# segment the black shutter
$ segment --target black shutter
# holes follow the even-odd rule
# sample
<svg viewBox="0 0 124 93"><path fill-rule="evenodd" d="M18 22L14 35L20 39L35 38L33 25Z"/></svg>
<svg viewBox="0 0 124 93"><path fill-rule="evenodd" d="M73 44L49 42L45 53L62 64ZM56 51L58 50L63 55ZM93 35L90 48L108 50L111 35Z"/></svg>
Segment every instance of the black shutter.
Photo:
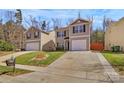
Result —
<svg viewBox="0 0 124 93"><path fill-rule="evenodd" d="M64 36L66 36L66 29L64 32Z"/></svg>
<svg viewBox="0 0 124 93"><path fill-rule="evenodd" d="M86 27L87 26L83 25L83 32L86 32Z"/></svg>
<svg viewBox="0 0 124 93"><path fill-rule="evenodd" d="M60 37L58 35L58 31L57 33L57 37Z"/></svg>

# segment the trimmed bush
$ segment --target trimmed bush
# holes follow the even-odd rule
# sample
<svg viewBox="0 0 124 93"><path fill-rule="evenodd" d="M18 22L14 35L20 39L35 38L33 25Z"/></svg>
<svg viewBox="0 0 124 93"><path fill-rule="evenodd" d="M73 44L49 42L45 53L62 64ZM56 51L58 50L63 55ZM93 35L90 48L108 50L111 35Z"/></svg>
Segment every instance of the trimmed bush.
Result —
<svg viewBox="0 0 124 93"><path fill-rule="evenodd" d="M120 46L113 46L111 47L112 51L113 52L120 52Z"/></svg>
<svg viewBox="0 0 124 93"><path fill-rule="evenodd" d="M15 47L11 44L5 41L1 40L0 41L0 51L10 51L14 50Z"/></svg>
<svg viewBox="0 0 124 93"><path fill-rule="evenodd" d="M59 51L64 51L64 47L56 47L56 50Z"/></svg>

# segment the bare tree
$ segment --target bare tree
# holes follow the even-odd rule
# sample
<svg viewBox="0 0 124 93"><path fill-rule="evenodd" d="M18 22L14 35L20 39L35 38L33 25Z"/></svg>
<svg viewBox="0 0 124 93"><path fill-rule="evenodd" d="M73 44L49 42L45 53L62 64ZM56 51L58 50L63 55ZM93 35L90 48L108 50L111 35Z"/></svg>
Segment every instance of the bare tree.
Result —
<svg viewBox="0 0 124 93"><path fill-rule="evenodd" d="M53 28L53 29L57 29L61 27L62 25L62 20L59 18L52 18Z"/></svg>
<svg viewBox="0 0 124 93"><path fill-rule="evenodd" d="M93 16L87 16L88 20L89 20L91 25L90 26L90 30L92 31L93 30L93 26L94 18Z"/></svg>
<svg viewBox="0 0 124 93"><path fill-rule="evenodd" d="M29 19L25 18L24 17L25 24L27 27L31 27L32 26L42 30L46 31L50 30L50 21L43 20L42 21L40 17L37 19L31 15L30 14Z"/></svg>
<svg viewBox="0 0 124 93"><path fill-rule="evenodd" d="M6 21L14 21L15 19L15 13L16 12L7 10L6 12L5 10L5 15L3 16L6 16Z"/></svg>
<svg viewBox="0 0 124 93"><path fill-rule="evenodd" d="M106 31L107 27L109 26L111 22L113 22L111 18L107 18L105 15L103 18L103 31Z"/></svg>
<svg viewBox="0 0 124 93"><path fill-rule="evenodd" d="M68 25L74 21L74 19L72 18L68 18L66 22L66 25Z"/></svg>

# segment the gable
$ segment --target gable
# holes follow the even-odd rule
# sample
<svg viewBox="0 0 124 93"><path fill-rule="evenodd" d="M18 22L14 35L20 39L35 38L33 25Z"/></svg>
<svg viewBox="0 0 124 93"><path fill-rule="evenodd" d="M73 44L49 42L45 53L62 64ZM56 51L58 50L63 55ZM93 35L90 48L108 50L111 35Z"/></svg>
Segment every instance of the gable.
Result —
<svg viewBox="0 0 124 93"><path fill-rule="evenodd" d="M84 23L89 23L89 21L82 19L78 19L76 20L69 25L71 25Z"/></svg>

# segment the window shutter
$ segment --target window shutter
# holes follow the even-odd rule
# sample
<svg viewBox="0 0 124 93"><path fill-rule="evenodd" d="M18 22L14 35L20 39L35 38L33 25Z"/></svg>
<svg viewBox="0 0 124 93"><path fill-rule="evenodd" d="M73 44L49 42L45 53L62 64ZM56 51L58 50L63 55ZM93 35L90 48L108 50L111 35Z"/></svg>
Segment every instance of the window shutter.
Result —
<svg viewBox="0 0 124 93"><path fill-rule="evenodd" d="M73 33L75 33L75 27L73 25Z"/></svg>
<svg viewBox="0 0 124 93"><path fill-rule="evenodd" d="M58 36L58 31L57 33L57 38Z"/></svg>
<svg viewBox="0 0 124 93"><path fill-rule="evenodd" d="M83 25L83 31L86 32L86 25Z"/></svg>
<svg viewBox="0 0 124 93"><path fill-rule="evenodd" d="M66 29L64 32L64 36L66 36Z"/></svg>

